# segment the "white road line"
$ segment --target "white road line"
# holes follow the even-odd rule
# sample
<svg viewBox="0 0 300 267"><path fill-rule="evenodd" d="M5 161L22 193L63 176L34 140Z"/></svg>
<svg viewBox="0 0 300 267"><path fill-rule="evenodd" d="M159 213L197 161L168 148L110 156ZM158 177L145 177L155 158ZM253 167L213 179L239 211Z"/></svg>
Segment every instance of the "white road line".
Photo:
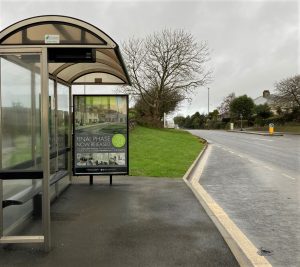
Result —
<svg viewBox="0 0 300 267"><path fill-rule="evenodd" d="M244 158L246 157L240 154L238 154L239 157Z"/></svg>
<svg viewBox="0 0 300 267"><path fill-rule="evenodd" d="M262 166L271 171L275 170L271 168L268 166L264 165Z"/></svg>
<svg viewBox="0 0 300 267"><path fill-rule="evenodd" d="M265 139L255 138L250 138L254 140L266 141L273 142L274 140Z"/></svg>
<svg viewBox="0 0 300 267"><path fill-rule="evenodd" d="M295 178L288 175L284 173L282 173L282 175L290 179L295 180Z"/></svg>
<svg viewBox="0 0 300 267"><path fill-rule="evenodd" d="M259 162L252 159L249 159L250 162L257 164L259 164Z"/></svg>

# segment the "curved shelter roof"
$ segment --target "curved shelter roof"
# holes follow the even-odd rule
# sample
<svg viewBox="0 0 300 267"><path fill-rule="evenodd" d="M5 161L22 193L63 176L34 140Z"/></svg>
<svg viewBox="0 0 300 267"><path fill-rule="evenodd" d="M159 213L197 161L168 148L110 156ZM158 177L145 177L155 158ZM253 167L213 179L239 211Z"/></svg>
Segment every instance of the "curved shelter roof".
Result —
<svg viewBox="0 0 300 267"><path fill-rule="evenodd" d="M69 52L72 49L92 49L94 56L93 62L76 61L74 62L57 62L48 60L49 64L48 67L50 76L57 78L69 84L130 84L130 80L117 43L105 33L96 27L88 23L78 19L64 16L51 16L44 16L34 17L20 21L8 27L0 32L0 48L9 47L36 47L59 48Z"/></svg>

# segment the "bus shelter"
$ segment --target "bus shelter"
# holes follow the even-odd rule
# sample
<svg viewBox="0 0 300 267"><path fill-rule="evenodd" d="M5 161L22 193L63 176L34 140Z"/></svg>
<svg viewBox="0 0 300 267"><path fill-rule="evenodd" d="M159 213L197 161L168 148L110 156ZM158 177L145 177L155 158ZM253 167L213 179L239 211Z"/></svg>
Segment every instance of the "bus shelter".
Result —
<svg viewBox="0 0 300 267"><path fill-rule="evenodd" d="M70 181L72 176L72 122L71 117L72 97L72 85L88 84L101 85L123 85L130 84L129 77L117 44L106 34L95 26L78 19L62 16L39 16L20 21L8 27L0 32L0 197L2 204L0 208L0 243L43 243L46 251L50 249L51 244L50 235L50 210L51 190L58 190L59 185L55 183L62 178ZM42 235L20 236L5 234L4 210L22 205L30 199L35 197L38 191L42 196ZM18 213L17 209L11 212ZM36 205L33 200L31 205Z"/></svg>

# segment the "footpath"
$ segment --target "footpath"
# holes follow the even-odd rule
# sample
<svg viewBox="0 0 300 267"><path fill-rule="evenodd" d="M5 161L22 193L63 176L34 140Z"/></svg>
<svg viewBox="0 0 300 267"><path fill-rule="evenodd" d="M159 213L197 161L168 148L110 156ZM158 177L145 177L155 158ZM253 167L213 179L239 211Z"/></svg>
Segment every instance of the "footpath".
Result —
<svg viewBox="0 0 300 267"><path fill-rule="evenodd" d="M11 267L33 267L37 266L50 267L61 267L70 266L74 267L115 266L217 266L239 266L235 258L222 237L220 233L192 192L181 179L138 177L121 177L114 177L112 186L107 185L107 178L95 177L93 186L88 185L88 177L74 177L74 183L51 205L51 228L52 250L48 253L44 253L40 245L22 244L7 245L0 247L0 266ZM40 220L30 222L22 234L40 234Z"/></svg>

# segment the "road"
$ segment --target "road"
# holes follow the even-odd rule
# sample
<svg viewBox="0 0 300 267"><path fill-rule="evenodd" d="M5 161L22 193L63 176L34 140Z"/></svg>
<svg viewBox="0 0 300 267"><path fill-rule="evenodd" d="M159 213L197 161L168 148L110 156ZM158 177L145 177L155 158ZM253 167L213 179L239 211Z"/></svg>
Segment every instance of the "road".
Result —
<svg viewBox="0 0 300 267"><path fill-rule="evenodd" d="M215 200L258 249L262 248L269 251L267 258L273 266L300 266L300 140L300 136L293 135L277 136L272 137L220 131L204 130L190 130L192 134L205 138L210 144L208 160L199 181L204 188Z"/></svg>

